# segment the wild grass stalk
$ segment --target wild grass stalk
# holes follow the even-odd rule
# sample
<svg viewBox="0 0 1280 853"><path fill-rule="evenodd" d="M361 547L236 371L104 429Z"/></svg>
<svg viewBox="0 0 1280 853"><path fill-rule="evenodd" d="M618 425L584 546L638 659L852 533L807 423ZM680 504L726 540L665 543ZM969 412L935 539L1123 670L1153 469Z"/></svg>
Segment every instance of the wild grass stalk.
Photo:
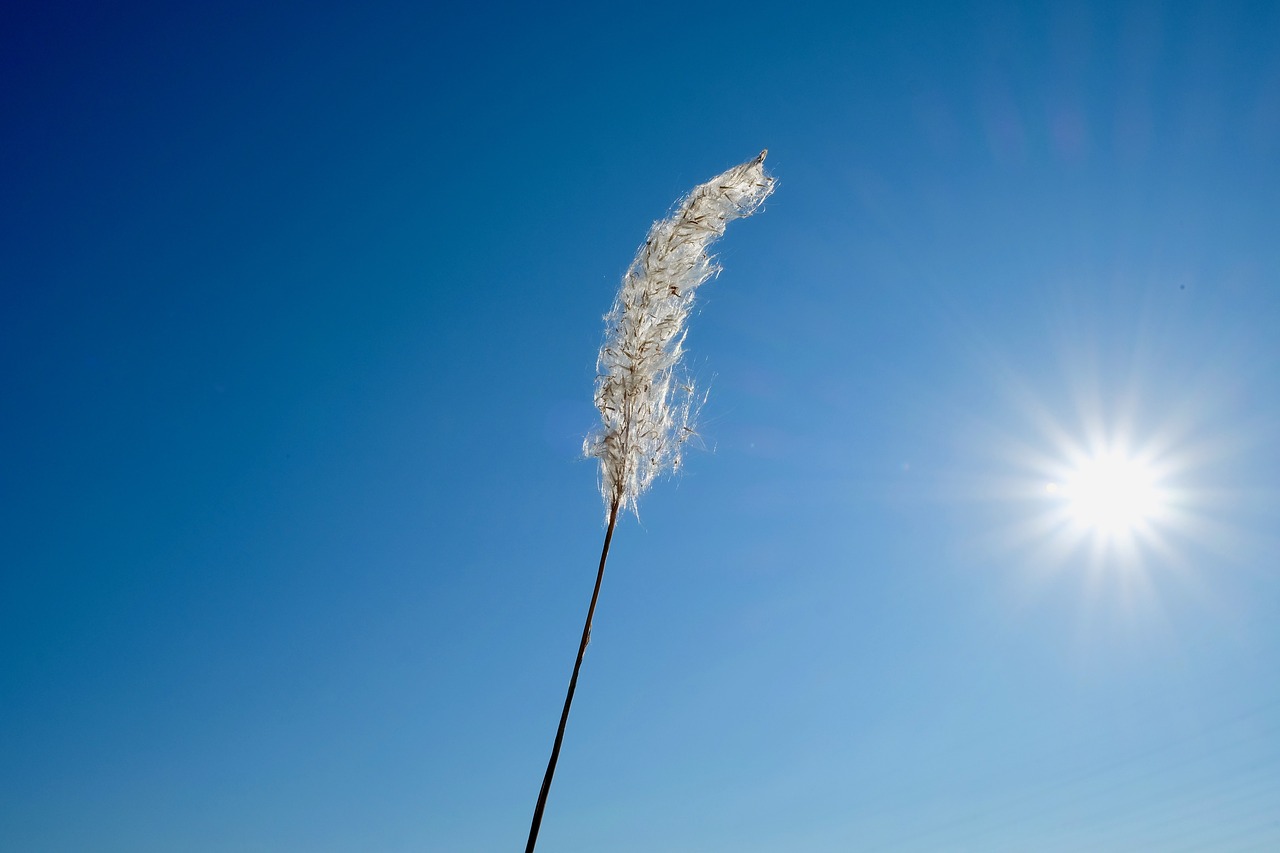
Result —
<svg viewBox="0 0 1280 853"><path fill-rule="evenodd" d="M584 454L599 460L601 493L606 507L607 525L596 580L552 750L533 816L525 853L533 853L558 760L583 658L587 647L613 533L621 510L636 508L636 501L661 473L677 469L685 442L692 436L698 405L693 383L679 373L688 318L697 288L720 271L708 247L724 233L727 222L753 214L774 190L775 180L764 172L765 150L756 159L735 167L701 185L677 203L669 217L654 224L625 275L617 297L605 320L605 338L598 356L594 401L601 415L602 425L584 441Z"/></svg>

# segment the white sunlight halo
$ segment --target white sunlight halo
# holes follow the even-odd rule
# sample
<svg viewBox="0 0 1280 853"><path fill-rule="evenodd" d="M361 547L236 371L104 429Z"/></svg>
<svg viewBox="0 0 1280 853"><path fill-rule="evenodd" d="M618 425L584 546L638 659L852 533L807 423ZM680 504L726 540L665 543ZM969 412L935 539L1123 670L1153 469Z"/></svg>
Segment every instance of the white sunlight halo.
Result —
<svg viewBox="0 0 1280 853"><path fill-rule="evenodd" d="M1112 451L1091 456L1078 461L1066 475L1063 482L1049 482L1046 487L1046 492L1064 501L1071 520L1081 528L1103 535L1114 535L1128 533L1159 521L1165 508L1165 497L1159 486L1157 474L1153 466L1139 458Z"/></svg>

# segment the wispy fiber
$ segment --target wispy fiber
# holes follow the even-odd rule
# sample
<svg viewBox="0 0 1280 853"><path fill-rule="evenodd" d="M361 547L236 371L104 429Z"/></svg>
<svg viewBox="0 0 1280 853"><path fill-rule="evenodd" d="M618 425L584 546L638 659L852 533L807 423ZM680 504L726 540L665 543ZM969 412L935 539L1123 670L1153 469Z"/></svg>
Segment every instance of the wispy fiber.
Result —
<svg viewBox="0 0 1280 853"><path fill-rule="evenodd" d="M583 657L587 647L610 546L620 509L631 507L659 474L678 466L682 447L691 433L694 398L692 384L677 377L688 319L696 289L719 270L708 247L724 233L727 222L753 214L774 189L775 180L764 173L765 150L755 160L738 166L695 188L666 219L655 223L625 275L618 297L606 318L606 336L598 357L595 402L602 416L602 427L586 439L584 453L600 460L601 491L608 508L608 522L594 588L555 740L532 820L526 853L533 853L561 747Z"/></svg>
<svg viewBox="0 0 1280 853"><path fill-rule="evenodd" d="M685 326L698 287L720 270L707 249L724 233L727 222L752 215L772 192L776 180L763 172L764 150L755 160L738 166L701 185L679 202L670 217L655 223L625 275L616 301L605 318L606 336L597 361L595 403L602 416L602 426L585 440L584 453L600 460L600 489L607 506L635 507L637 497L648 489L658 474L678 467L684 442L692 432L695 393L691 383L677 374L686 332Z"/></svg>

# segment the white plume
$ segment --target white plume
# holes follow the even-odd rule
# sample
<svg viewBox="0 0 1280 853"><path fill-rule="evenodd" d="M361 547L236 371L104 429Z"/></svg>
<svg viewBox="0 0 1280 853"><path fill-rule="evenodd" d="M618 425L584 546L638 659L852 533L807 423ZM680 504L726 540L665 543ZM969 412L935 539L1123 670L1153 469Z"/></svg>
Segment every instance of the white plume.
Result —
<svg viewBox="0 0 1280 853"><path fill-rule="evenodd" d="M594 400L604 423L584 441L585 455L600 459L601 491L607 505L634 509L636 500L661 473L678 467L684 442L692 433L691 419L696 412L694 388L675 373L682 357L686 323L697 288L720 270L707 249L724 233L727 222L753 214L773 191L776 180L764 172L765 150L755 159L731 169L696 188L680 201L667 219L655 223L625 275L618 296L605 320L605 339L598 357Z"/></svg>

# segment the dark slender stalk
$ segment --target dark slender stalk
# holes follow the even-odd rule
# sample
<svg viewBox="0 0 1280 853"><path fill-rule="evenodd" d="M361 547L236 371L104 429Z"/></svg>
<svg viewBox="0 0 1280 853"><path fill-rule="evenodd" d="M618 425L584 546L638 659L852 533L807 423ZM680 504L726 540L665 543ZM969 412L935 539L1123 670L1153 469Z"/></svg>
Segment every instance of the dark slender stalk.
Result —
<svg viewBox="0 0 1280 853"><path fill-rule="evenodd" d="M620 500L616 497L612 503L596 580L581 639L552 751L536 805L525 853L533 853L561 747L568 717L585 651L589 642L592 622L600 590L610 545L618 514Z"/></svg>

